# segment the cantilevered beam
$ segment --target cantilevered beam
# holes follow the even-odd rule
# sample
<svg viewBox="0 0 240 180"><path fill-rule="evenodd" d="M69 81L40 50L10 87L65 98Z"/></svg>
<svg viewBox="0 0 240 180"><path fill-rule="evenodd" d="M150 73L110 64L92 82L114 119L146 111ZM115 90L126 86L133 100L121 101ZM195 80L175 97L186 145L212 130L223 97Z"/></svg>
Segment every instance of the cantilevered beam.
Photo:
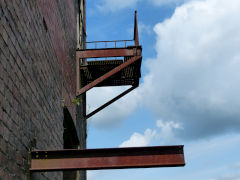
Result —
<svg viewBox="0 0 240 180"><path fill-rule="evenodd" d="M87 119L94 115L100 111L116 101L130 92L136 88L138 87L136 86L132 86L132 87L128 89L122 93L111 100L104 104L100 107L95 110L87 115L86 118Z"/></svg>
<svg viewBox="0 0 240 180"><path fill-rule="evenodd" d="M142 50L140 46L136 47L135 45L134 47L120 48L113 48L97 49L93 49L77 50L76 53L76 57L77 59L82 58L94 58L111 57L119 57L134 56L141 55L141 52Z"/></svg>
<svg viewBox="0 0 240 180"><path fill-rule="evenodd" d="M76 170L81 170L104 169L111 169L134 168L163 167L170 167L183 166L185 165L183 149L183 146L158 146L154 147L145 147L123 148L101 149L70 150L46 151L35 151L31 152L31 160L30 171L53 171Z"/></svg>
<svg viewBox="0 0 240 180"><path fill-rule="evenodd" d="M142 59L142 56L135 56L133 57L127 61L118 66L105 74L98 78L82 88L77 90L76 95L78 96L84 93L97 85L107 79L123 69L128 66L137 61Z"/></svg>

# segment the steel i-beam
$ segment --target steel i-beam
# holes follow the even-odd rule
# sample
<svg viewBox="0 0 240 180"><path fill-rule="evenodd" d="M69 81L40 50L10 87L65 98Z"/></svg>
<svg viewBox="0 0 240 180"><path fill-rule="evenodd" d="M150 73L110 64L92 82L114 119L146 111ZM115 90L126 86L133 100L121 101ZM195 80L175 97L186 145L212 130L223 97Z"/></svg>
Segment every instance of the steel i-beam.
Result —
<svg viewBox="0 0 240 180"><path fill-rule="evenodd" d="M179 146L166 146L144 147L117 148L105 149L96 149L74 150L67 150L45 151L31 151L31 161L30 170L31 172L38 171L53 171L76 170L83 170L106 169L112 169L135 168L162 167L172 167L183 166L185 165L183 149L183 145Z"/></svg>

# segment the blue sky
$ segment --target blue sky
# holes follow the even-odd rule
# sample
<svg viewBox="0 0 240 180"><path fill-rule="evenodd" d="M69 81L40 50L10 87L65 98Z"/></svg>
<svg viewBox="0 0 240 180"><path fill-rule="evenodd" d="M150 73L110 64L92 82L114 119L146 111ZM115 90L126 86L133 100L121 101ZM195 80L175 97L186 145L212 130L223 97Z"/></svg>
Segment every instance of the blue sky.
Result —
<svg viewBox="0 0 240 180"><path fill-rule="evenodd" d="M133 146L171 145L184 144L186 166L179 168L164 168L142 169L95 171L88 171L89 180L116 180L120 179L131 180L159 179L170 180L178 179L183 180L240 180L240 158L239 154L240 148L240 95L240 53L239 49L240 41L240 25L239 21L240 15L240 0L106 0L87 0L87 41L133 39L133 22L134 10L138 10L138 20L140 35L140 42L143 47L142 77L140 87L88 120L88 136L87 143L88 148L103 148ZM89 112L113 97L123 91L127 87L109 88L94 88L87 93L87 111Z"/></svg>

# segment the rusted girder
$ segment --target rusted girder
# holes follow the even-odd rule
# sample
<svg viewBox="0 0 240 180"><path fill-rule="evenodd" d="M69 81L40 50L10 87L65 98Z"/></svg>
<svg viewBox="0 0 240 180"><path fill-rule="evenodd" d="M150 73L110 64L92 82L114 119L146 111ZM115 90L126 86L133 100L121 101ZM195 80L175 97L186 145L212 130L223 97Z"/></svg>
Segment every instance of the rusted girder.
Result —
<svg viewBox="0 0 240 180"><path fill-rule="evenodd" d="M87 85L82 88L77 90L76 95L78 96L84 93L94 87L98 84L102 82L113 75L120 71L126 67L137 61L142 59L142 56L135 56L133 57L127 61L120 65L103 75Z"/></svg>
<svg viewBox="0 0 240 180"><path fill-rule="evenodd" d="M111 57L118 57L135 56L140 56L141 54L142 49L141 46L130 46L132 47L122 48L111 48L97 49L93 49L77 50L76 53L76 57L77 59L84 58L94 58Z"/></svg>
<svg viewBox="0 0 240 180"><path fill-rule="evenodd" d="M53 171L76 170L82 170L105 169L112 169L135 168L162 167L170 167L183 166L185 165L183 149L183 145L179 146L166 146L144 147L119 148L103 149L96 149L74 150L68 150L46 151L35 151L31 152L31 162L30 171Z"/></svg>
<svg viewBox="0 0 240 180"><path fill-rule="evenodd" d="M138 87L136 86L132 86L132 87L128 89L122 93L111 100L104 104L100 107L95 110L87 115L86 118L87 119L94 115L100 111L116 101L130 92L136 88Z"/></svg>
<svg viewBox="0 0 240 180"><path fill-rule="evenodd" d="M137 11L135 11L134 22L134 37L135 45L138 46L139 46L139 39L138 30L137 15Z"/></svg>

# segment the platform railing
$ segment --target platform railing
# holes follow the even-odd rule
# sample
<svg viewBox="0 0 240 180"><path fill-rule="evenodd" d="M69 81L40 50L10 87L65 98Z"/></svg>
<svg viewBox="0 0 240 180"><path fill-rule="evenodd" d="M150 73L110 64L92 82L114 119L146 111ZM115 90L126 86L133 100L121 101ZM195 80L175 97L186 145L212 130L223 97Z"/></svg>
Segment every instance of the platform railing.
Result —
<svg viewBox="0 0 240 180"><path fill-rule="evenodd" d="M111 41L94 41L86 42L87 48L88 49L93 49L110 48L126 48L128 46L133 46L135 42L134 40L115 40Z"/></svg>

